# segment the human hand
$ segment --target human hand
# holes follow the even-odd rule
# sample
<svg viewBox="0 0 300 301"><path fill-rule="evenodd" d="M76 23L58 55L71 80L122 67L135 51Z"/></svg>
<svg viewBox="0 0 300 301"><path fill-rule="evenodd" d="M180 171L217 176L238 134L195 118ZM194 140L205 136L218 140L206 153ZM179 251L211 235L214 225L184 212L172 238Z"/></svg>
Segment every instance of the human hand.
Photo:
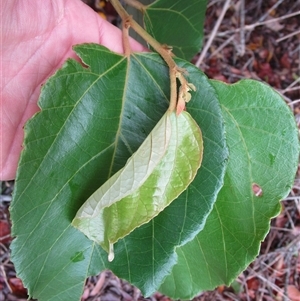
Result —
<svg viewBox="0 0 300 301"><path fill-rule="evenodd" d="M46 80L51 75L60 67L67 58L76 56L72 50L72 45L88 42L92 42L101 44L116 52L123 53L121 31L103 19L86 5L79 0L45 0L41 1L31 0L3 0L1 13L2 27L2 37L0 53L2 64L1 68L2 78L0 85L1 93L0 113L1 118L0 125L0 180L9 180L15 177L18 162L24 136L23 129L25 122L39 110L37 103L41 86ZM143 51L144 47L132 40L131 44L133 51Z"/></svg>

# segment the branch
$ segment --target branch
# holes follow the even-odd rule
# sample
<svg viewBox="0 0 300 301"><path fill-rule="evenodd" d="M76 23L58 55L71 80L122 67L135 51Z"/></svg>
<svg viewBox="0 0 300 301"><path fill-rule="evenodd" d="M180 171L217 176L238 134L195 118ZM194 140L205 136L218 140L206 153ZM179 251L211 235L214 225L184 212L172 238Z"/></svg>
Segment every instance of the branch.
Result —
<svg viewBox="0 0 300 301"><path fill-rule="evenodd" d="M146 8L146 6L140 2L136 0L124 0L124 2L132 7L133 7L142 12L144 12L144 11Z"/></svg>
<svg viewBox="0 0 300 301"><path fill-rule="evenodd" d="M164 60L169 67L170 85L170 99L169 110L174 111L179 103L181 108L176 110L178 115L184 109L183 100L185 104L190 98L189 90L195 90L195 86L187 82L187 81L183 75L184 71L183 69L178 67L173 58L172 48L165 45L162 45L149 34L131 17L120 3L119 0L110 0L112 5L120 16L124 24L126 24L127 28L131 27L134 31L144 39ZM176 78L178 78L181 85L179 89L179 98L177 95L177 83ZM131 0L128 1L131 2Z"/></svg>

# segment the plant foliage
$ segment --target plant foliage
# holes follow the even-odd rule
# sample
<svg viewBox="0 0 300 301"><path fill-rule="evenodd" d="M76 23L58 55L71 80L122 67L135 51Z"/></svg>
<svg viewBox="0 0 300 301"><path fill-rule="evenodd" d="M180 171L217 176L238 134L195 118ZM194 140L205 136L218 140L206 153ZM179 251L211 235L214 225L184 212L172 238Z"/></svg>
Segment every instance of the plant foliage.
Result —
<svg viewBox="0 0 300 301"><path fill-rule="evenodd" d="M219 95L227 136L227 143L230 155L224 179L224 184L219 194L213 210L210 214L203 230L193 240L177 250L178 261L160 289L163 292L175 298L189 298L200 291L212 289L218 285L225 284L229 285L254 259L258 254L260 244L268 232L270 219L279 214L281 207L279 201L287 195L291 188L294 177L293 171L297 162L298 144L297 131L294 120L287 105L282 101L281 96L266 85L252 80L243 80L231 86L215 81L211 82ZM182 283L182 278L187 280Z"/></svg>
<svg viewBox="0 0 300 301"><path fill-rule="evenodd" d="M124 167L116 173L97 190L89 198L78 211L72 223L75 227L82 231L86 236L100 245L109 253L109 262L114 259L113 244L130 233L136 228L152 219L183 192L195 177L202 160L202 137L201 132L197 124L188 113L184 112L178 116L173 112L166 112L135 153L129 158Z"/></svg>
<svg viewBox="0 0 300 301"><path fill-rule="evenodd" d="M157 40L161 43L171 45L174 53L178 56L187 60L191 60L197 51L201 48L203 36L203 29L207 0L188 1L190 2L182 1L158 0L147 6L144 12L144 21L146 30Z"/></svg>
<svg viewBox="0 0 300 301"><path fill-rule="evenodd" d="M279 95L266 85L252 80L245 80L233 85L208 80L200 70L183 59L190 58L200 46L203 20L197 18L196 7L204 8L204 1L196 0L187 5L182 1L158 0L145 8L145 28L162 43L172 43L176 54L183 57L174 59L177 67L188 83L192 83L191 100L187 99L186 110L178 114L170 109L171 90L169 67L157 53L133 53L122 55L114 53L102 46L94 44L76 45L74 50L82 62L69 59L43 87L39 101L41 111L26 124L24 146L19 165L11 211L13 226L12 258L18 274L33 297L42 300L80 300L86 277L108 269L137 286L147 295L159 290L175 298L191 298L200 291L210 289L222 283L229 284L258 254L260 244L269 230L270 219L279 213L279 200L285 196L291 187L298 160L298 143L297 130L292 114ZM168 27L161 31L162 21L180 26L182 39L176 39L176 34Z"/></svg>

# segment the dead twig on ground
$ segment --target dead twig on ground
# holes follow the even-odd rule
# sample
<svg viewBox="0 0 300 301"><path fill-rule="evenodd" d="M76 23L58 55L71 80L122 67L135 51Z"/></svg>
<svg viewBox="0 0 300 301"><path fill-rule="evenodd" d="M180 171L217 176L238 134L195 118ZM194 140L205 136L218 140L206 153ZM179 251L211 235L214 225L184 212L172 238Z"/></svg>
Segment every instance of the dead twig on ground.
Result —
<svg viewBox="0 0 300 301"><path fill-rule="evenodd" d="M218 19L212 32L211 33L209 38L205 45L203 50L200 55L195 65L199 68L204 58L214 39L221 24L226 12L228 9L230 5L231 0L226 0L221 13Z"/></svg>

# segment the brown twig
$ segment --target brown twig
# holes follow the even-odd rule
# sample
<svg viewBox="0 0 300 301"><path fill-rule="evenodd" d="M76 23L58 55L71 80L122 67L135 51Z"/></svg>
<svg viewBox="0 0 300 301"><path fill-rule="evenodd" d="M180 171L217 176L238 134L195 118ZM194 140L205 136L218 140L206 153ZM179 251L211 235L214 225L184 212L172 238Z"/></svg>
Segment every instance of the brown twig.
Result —
<svg viewBox="0 0 300 301"><path fill-rule="evenodd" d="M177 104L180 104L187 99L186 96L189 96L189 91L194 89L194 85L188 83L183 75L184 72L185 71L178 67L173 58L172 50L169 46L162 45L149 34L129 15L118 0L110 0L112 5L120 16L123 22L123 27L128 28L129 26L149 44L150 44L157 53L161 55L161 56L169 67L170 87L170 98L169 111L175 111L177 107ZM178 79L181 85L179 88L179 94L177 94L177 79ZM181 113L177 109L177 113Z"/></svg>
<svg viewBox="0 0 300 301"><path fill-rule="evenodd" d="M3 280L8 289L9 289L10 293L12 293L12 290L8 282L6 273L4 268L2 264L0 266L1 273L3 276Z"/></svg>
<svg viewBox="0 0 300 301"><path fill-rule="evenodd" d="M244 29L245 25L245 0L241 0L240 11L240 54L242 57L245 53L245 33Z"/></svg>
<svg viewBox="0 0 300 301"><path fill-rule="evenodd" d="M281 42L287 39L296 35L300 34L300 30L293 32L283 37L276 40L277 43Z"/></svg>
<svg viewBox="0 0 300 301"><path fill-rule="evenodd" d="M146 6L140 2L136 0L124 0L125 3L141 11L141 12L145 12L144 11L146 8Z"/></svg>
<svg viewBox="0 0 300 301"><path fill-rule="evenodd" d="M249 25L245 25L244 30L253 30L255 27L264 25L269 24L275 22L282 21L282 20L296 16L300 14L300 11L298 11L290 14L286 15L276 18L268 20L261 22L257 22ZM241 29L242 28L238 28L234 30L229 30L218 34L218 36L225 36L231 34L238 33Z"/></svg>
<svg viewBox="0 0 300 301"><path fill-rule="evenodd" d="M217 32L224 18L225 14L229 7L230 3L231 0L226 0L221 13L211 33L209 38L204 47L195 65L199 68L209 49L213 41L217 34Z"/></svg>

